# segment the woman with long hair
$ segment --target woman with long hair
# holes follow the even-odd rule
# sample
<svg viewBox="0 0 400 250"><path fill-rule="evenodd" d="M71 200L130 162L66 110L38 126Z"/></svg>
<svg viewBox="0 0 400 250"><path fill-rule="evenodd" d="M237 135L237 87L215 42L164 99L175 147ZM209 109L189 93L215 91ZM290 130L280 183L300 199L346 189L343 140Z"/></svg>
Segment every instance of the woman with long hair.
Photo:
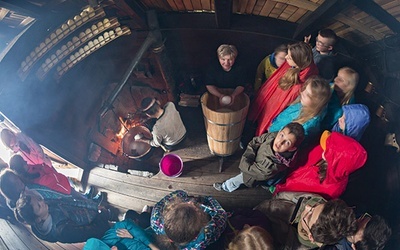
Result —
<svg viewBox="0 0 400 250"><path fill-rule="evenodd" d="M275 132L279 131L287 124L291 122L296 122L302 125L305 131L305 136L313 136L319 133L320 129L320 124L326 113L326 107L331 95L329 85L326 80L319 76L312 76L304 83L299 98L276 117L269 128L269 132Z"/></svg>
<svg viewBox="0 0 400 250"><path fill-rule="evenodd" d="M318 70L313 61L313 57L311 47L307 44L303 42L299 42L288 46L288 53L286 57L286 62L280 67L275 72L261 87L257 93L256 97L250 109L248 119L252 122L257 123L257 127L255 135L258 136L266 132L271 124L273 119L298 97L300 91L303 83L312 75L318 75Z"/></svg>

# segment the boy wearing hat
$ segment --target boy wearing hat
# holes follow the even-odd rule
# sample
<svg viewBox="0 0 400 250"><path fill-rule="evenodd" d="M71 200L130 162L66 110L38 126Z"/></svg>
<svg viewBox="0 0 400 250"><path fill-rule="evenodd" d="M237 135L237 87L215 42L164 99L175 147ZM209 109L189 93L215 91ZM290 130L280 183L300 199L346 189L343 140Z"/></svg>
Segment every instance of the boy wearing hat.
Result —
<svg viewBox="0 0 400 250"><path fill-rule="evenodd" d="M216 190L221 191L232 192L244 184L248 187L252 187L256 181L267 181L267 185L273 185L280 181L284 176L283 172L289 167L291 166L295 158L298 147L304 139L304 127L298 123L288 123L283 129L278 132L270 133L266 133L258 137L254 137L247 147L241 159L239 166L241 173L238 175L229 179L222 183L214 183L213 185Z"/></svg>
<svg viewBox="0 0 400 250"><path fill-rule="evenodd" d="M179 113L176 109L174 103L168 102L162 107L160 106L160 102L154 98L150 97L147 97L142 100L141 105L142 110L148 117L157 119L152 129L152 139L147 142L153 147L162 147L163 149L170 150L184 139L186 135L186 129L183 123Z"/></svg>

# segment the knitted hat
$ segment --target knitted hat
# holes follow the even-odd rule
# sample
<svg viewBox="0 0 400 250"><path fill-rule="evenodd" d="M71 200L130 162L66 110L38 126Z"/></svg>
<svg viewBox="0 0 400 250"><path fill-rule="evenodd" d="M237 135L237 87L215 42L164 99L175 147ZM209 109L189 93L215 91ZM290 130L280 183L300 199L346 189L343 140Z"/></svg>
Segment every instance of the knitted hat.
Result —
<svg viewBox="0 0 400 250"><path fill-rule="evenodd" d="M332 133L327 130L325 130L322 134L320 140L320 144L323 150L325 151L326 149L326 142L329 137L331 134Z"/></svg>

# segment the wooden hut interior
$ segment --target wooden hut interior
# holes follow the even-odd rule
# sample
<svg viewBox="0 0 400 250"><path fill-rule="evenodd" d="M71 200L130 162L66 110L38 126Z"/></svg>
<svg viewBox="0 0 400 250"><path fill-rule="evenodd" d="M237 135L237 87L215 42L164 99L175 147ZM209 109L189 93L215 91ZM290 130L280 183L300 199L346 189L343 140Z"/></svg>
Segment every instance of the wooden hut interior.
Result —
<svg viewBox="0 0 400 250"><path fill-rule="evenodd" d="M225 209L254 206L273 195L260 187L238 190L233 193L219 192L213 188L213 183L223 181L239 173L238 165L243 152L240 148L228 156L214 155L210 152L200 98L206 91L205 77L209 63L217 61L216 49L222 44L234 44L239 52L236 62L246 66L246 82L252 85L258 64L279 45L303 41L304 37L311 34L311 44L321 28L332 29L339 37L334 49L338 68L348 66L359 72L360 78L355 94L357 102L367 105L371 114L371 122L361 141L368 153L368 160L364 167L351 175L346 191L341 197L349 204L386 217L393 229L393 236L385 249L397 249L400 244L400 156L396 139L400 140L400 58L400 2L396 0L64 0L0 0L0 127L22 132L41 145L59 171L77 180L81 192L90 185L106 194L106 204L114 209L119 218L128 209L140 211L145 204L151 206L173 190L183 190L194 196L214 196ZM155 122L141 112L141 101L146 97L154 97L163 104L170 101L175 103L187 130L187 136L182 146L172 152L183 160L183 173L177 178L168 177L159 171L159 162L166 152L161 148L141 148L134 152L129 147L129 133L140 127L150 127ZM82 249L84 243L72 244L50 243L37 239L28 228L0 219L0 249Z"/></svg>

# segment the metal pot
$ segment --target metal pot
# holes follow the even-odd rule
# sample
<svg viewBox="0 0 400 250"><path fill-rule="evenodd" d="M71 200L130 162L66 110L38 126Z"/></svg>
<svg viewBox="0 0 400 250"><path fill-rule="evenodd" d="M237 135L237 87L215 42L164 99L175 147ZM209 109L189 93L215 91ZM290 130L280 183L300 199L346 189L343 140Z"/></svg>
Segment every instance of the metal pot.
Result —
<svg viewBox="0 0 400 250"><path fill-rule="evenodd" d="M150 144L142 140L143 139L151 139L152 135L149 129L143 126L137 126L130 129L129 130L124 136L122 140L122 146L123 154L128 157L133 159L137 159L142 157L146 155L146 154L150 152L151 148ZM141 139L139 139L135 140L135 136L137 137L141 137Z"/></svg>

